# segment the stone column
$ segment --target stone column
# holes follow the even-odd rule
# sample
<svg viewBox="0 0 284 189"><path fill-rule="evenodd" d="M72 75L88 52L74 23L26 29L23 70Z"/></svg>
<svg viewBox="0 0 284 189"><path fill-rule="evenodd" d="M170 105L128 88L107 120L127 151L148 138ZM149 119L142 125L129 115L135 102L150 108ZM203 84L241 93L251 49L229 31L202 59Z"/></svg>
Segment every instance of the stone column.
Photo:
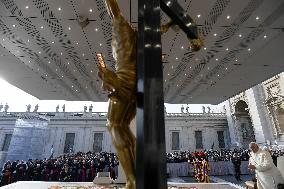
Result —
<svg viewBox="0 0 284 189"><path fill-rule="evenodd" d="M246 91L246 92L248 99L248 103L249 113L251 117L251 120L253 125L255 136L256 142L262 144L266 143L261 117L261 115L258 109L259 104L260 102L255 99L257 95L252 88Z"/></svg>
<svg viewBox="0 0 284 189"><path fill-rule="evenodd" d="M277 166L281 173L283 178L284 178L284 156L281 156L277 158Z"/></svg>
<svg viewBox="0 0 284 189"><path fill-rule="evenodd" d="M276 140L275 139L273 135L273 128L272 121L268 114L268 109L267 111L264 101L265 103L265 93L263 87L264 86L260 84L252 88L254 96L256 103L256 107L259 115L262 128L265 140L266 141L268 140L272 142L272 141Z"/></svg>

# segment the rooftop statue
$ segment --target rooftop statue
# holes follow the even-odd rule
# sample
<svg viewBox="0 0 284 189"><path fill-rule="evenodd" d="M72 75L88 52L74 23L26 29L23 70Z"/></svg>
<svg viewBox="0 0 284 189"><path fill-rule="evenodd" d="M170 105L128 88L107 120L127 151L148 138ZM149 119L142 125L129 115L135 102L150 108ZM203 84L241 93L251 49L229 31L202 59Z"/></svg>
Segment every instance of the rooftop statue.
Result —
<svg viewBox="0 0 284 189"><path fill-rule="evenodd" d="M59 105L57 105L56 108L56 112L59 112Z"/></svg>
<svg viewBox="0 0 284 189"><path fill-rule="evenodd" d="M27 109L26 112L30 112L31 108L31 104L27 104L29 105L26 105Z"/></svg>
<svg viewBox="0 0 284 189"><path fill-rule="evenodd" d="M39 107L39 105L37 103L36 105L33 112L37 112Z"/></svg>
<svg viewBox="0 0 284 189"><path fill-rule="evenodd" d="M184 106L182 104L181 109L181 113L184 113Z"/></svg>
<svg viewBox="0 0 284 189"><path fill-rule="evenodd" d="M211 109L208 105L207 110L208 108L208 113L211 113Z"/></svg>
<svg viewBox="0 0 284 189"><path fill-rule="evenodd" d="M206 113L205 106L202 106L203 113Z"/></svg>
<svg viewBox="0 0 284 189"><path fill-rule="evenodd" d="M93 107L92 103L89 107L89 113L92 113Z"/></svg>
<svg viewBox="0 0 284 189"><path fill-rule="evenodd" d="M4 112L7 112L9 108L9 105L6 103L4 107Z"/></svg>
<svg viewBox="0 0 284 189"><path fill-rule="evenodd" d="M187 103L186 109L186 113L189 113L189 107Z"/></svg>

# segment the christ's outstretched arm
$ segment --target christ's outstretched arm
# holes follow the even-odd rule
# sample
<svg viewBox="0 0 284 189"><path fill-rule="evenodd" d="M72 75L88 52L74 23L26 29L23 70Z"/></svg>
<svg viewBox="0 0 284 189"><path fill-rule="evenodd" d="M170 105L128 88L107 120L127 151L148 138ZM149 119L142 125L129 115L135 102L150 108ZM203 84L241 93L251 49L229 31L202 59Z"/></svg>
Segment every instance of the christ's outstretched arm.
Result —
<svg viewBox="0 0 284 189"><path fill-rule="evenodd" d="M121 13L118 5L117 0L105 0L106 5L109 15L113 18L111 19L117 18L120 14Z"/></svg>

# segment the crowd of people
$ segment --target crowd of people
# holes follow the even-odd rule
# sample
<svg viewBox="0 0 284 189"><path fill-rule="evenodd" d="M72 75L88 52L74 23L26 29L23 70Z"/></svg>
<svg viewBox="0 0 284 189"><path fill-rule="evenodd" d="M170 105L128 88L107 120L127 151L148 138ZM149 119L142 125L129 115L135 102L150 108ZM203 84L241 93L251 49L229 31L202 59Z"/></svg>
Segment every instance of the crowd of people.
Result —
<svg viewBox="0 0 284 189"><path fill-rule="evenodd" d="M210 182L209 171L210 173L210 162L231 161L234 167L234 175L237 181L241 181L241 167L242 161L249 161L250 157L250 150L240 148L242 149L236 149L232 150L228 149L214 150L197 151L193 152L187 151L167 153L167 163L178 163L187 162L193 166L194 178L199 182ZM272 159L275 166L277 166L277 157L284 156L284 150L279 148L265 148L264 150L270 153Z"/></svg>
<svg viewBox="0 0 284 189"><path fill-rule="evenodd" d="M178 163L192 161L197 157L203 158L210 162L215 161L215 162L220 161L231 161L232 158L235 153L238 153L241 158L242 161L248 161L249 157L249 150L245 149L238 149L232 150L228 149L214 150L210 149L212 150L197 151L193 152L189 151L175 152L171 153L167 153L167 162L170 163Z"/></svg>
<svg viewBox="0 0 284 189"><path fill-rule="evenodd" d="M192 161L197 157L201 157L205 159L209 162L228 161L232 161L233 158L237 156L239 157L241 161L248 161L250 156L249 157L250 150L241 148L239 149L230 150L232 149L211 150L213 149L208 150L191 152L192 151L183 151L179 152L167 153L167 163L178 163ZM270 152L273 159L276 160L278 156L283 156L284 154L284 150L282 149L271 149Z"/></svg>
<svg viewBox="0 0 284 189"><path fill-rule="evenodd" d="M110 177L115 180L117 176L117 167L119 163L116 154L104 152L96 153L91 152L85 153L79 152L75 154L65 154L56 158L45 159L41 160L38 159L25 161L21 160L13 161L15 162L8 161L4 164L1 175L1 181L0 186L12 183L18 181L50 181L73 182L79 182L92 181L98 172L110 172ZM198 182L209 182L210 180L208 174L210 170L210 162L215 161L232 161L235 169L235 176L237 180L240 180L240 169L241 161L249 161L249 149L236 149L232 150L228 149L214 150L211 149L197 152L185 151L169 153L166 154L167 163L178 163L187 162L193 165L194 176ZM276 160L278 156L284 156L284 150L279 149L275 149L270 151L273 160Z"/></svg>
<svg viewBox="0 0 284 189"><path fill-rule="evenodd" d="M197 182L210 182L209 171L210 173L210 162L215 161L213 162L222 161L231 161L234 165L236 174L235 176L237 180L241 180L240 177L240 167L241 161L248 161L249 157L249 150L243 149L238 149L232 150L228 149L214 150L210 149L212 150L198 151L200 152L194 151L196 152L185 151L181 152L167 153L167 162L170 163L176 163L187 162L191 164L192 164L193 168L194 178L195 178Z"/></svg>
<svg viewBox="0 0 284 189"><path fill-rule="evenodd" d="M13 162L9 161L6 162L3 167L2 174L1 182L0 186L9 184L13 182L20 181L50 181L73 182L92 182L98 172L110 172L110 177L114 180L117 176L117 170L116 168L119 163L116 154L112 153L103 152L99 153L94 153L90 152L86 153L79 152L75 154L67 154L60 156L56 158L39 160L39 159L34 160L22 161L18 160Z"/></svg>

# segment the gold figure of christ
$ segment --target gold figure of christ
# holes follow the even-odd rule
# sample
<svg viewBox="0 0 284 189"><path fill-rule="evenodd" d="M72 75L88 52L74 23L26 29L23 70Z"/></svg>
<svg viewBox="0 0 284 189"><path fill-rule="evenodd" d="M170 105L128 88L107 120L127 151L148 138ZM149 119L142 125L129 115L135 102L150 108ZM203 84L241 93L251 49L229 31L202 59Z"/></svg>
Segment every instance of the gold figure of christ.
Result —
<svg viewBox="0 0 284 189"><path fill-rule="evenodd" d="M124 171L127 179L126 184L126 189L135 189L136 187L135 183L136 179L135 175L136 169L135 163L136 155L136 139L129 127L130 123L135 116L136 112L136 63L137 59L136 54L137 48L136 50L137 33L122 15L118 5L117 0L105 0L107 10L112 20L112 50L115 61L116 72L114 72L105 67L99 66L99 76L103 82L102 88L108 92L109 102L107 122L108 129L112 138L112 142L116 149L120 164ZM173 24L172 20L170 22L162 26L161 27L161 33L165 33ZM195 40L190 42L194 45Z"/></svg>

